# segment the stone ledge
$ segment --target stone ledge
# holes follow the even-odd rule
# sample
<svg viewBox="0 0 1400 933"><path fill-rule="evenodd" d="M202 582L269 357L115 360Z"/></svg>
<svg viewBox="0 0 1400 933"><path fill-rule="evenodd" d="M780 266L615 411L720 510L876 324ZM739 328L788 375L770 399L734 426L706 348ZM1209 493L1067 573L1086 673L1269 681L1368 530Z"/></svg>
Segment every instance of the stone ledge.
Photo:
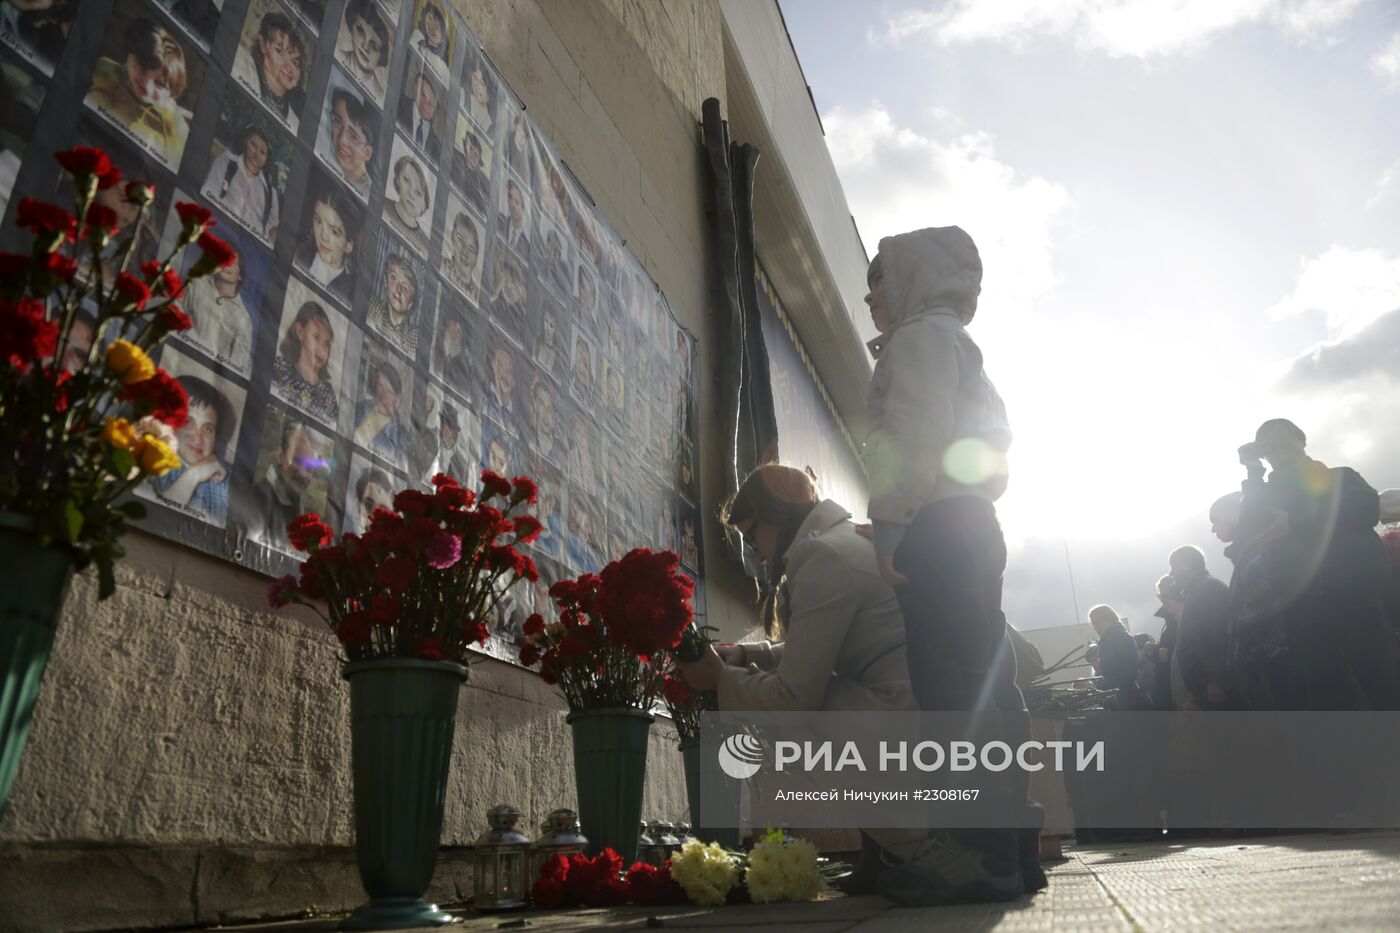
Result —
<svg viewBox="0 0 1400 933"><path fill-rule="evenodd" d="M0 846L0 933L34 933L201 926L225 923L312 917L344 913L364 902L352 847L155 846L136 844L87 845L10 843ZM460 904L471 891L470 851L465 847L444 847L440 852L438 867L427 896L445 905Z"/></svg>

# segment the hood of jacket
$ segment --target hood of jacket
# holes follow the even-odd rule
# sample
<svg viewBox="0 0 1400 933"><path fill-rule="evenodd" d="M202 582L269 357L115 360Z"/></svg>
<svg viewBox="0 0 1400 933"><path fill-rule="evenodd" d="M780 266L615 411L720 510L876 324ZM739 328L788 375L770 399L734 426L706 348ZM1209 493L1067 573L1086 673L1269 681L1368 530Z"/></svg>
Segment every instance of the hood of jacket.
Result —
<svg viewBox="0 0 1400 933"><path fill-rule="evenodd" d="M923 311L941 308L952 309L965 324L975 315L983 271L979 253L971 237L958 226L927 228L880 239L878 254L892 330Z"/></svg>

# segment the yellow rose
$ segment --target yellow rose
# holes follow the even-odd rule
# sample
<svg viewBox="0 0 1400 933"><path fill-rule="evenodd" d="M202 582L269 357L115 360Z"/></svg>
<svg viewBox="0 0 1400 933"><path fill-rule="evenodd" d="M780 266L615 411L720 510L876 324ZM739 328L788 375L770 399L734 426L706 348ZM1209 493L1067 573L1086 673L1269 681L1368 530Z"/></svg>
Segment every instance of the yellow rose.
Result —
<svg viewBox="0 0 1400 933"><path fill-rule="evenodd" d="M150 476L158 477L181 465L178 455L158 437L148 434L143 436L140 448L137 454L137 462L142 471Z"/></svg>
<svg viewBox="0 0 1400 933"><path fill-rule="evenodd" d="M130 450L137 442L137 436L131 424L127 419L118 417L109 417L105 419L101 437L102 441L112 447L126 450Z"/></svg>
<svg viewBox="0 0 1400 933"><path fill-rule="evenodd" d="M155 373L155 365L143 350L128 341L119 339L113 342L107 352L106 359L108 367L117 376L124 386L150 379Z"/></svg>

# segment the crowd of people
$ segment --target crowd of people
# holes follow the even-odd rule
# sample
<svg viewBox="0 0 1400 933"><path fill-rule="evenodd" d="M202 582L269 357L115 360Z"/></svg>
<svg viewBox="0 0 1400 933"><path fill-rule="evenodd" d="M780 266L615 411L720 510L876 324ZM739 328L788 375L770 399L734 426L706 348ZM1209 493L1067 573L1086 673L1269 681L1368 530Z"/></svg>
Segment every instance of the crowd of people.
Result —
<svg viewBox="0 0 1400 933"><path fill-rule="evenodd" d="M1169 572L1156 581L1162 630L1156 639L1147 633L1129 634L1114 609L1104 604L1090 609L1089 620L1100 640L1090 658L1104 688L1115 691L1112 706L1127 710L1397 710L1400 698L1400 530L1377 535L1379 524L1400 521L1400 490L1376 491L1351 467L1332 468L1306 455L1306 434L1289 420L1266 421L1238 453L1247 474L1240 491L1220 497L1209 510L1211 532L1221 541L1232 570L1228 582L1210 574L1203 550L1189 544L1176 548L1168 557Z"/></svg>

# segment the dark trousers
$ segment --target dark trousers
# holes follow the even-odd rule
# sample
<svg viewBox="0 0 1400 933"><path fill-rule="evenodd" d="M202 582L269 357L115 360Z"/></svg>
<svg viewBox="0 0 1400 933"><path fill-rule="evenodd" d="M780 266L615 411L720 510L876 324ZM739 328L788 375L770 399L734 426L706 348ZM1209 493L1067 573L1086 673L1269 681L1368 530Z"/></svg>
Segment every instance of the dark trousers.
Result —
<svg viewBox="0 0 1400 933"><path fill-rule="evenodd" d="M944 499L921 508L894 555L894 567L911 581L895 588L904 619L912 691L922 711L1001 711L1016 735L1007 735L1007 742L1019 743L1030 739L1031 731L1021 692L1015 683L1016 669L1013 652L1001 658L1007 623L1001 609L1002 581L1008 553L992 503L973 496ZM1017 831L988 829L957 833L966 842L997 856L1018 858ZM1016 767L1001 774L1006 780L994 791L1004 795L1006 808L1032 808L1028 801L1029 774Z"/></svg>

